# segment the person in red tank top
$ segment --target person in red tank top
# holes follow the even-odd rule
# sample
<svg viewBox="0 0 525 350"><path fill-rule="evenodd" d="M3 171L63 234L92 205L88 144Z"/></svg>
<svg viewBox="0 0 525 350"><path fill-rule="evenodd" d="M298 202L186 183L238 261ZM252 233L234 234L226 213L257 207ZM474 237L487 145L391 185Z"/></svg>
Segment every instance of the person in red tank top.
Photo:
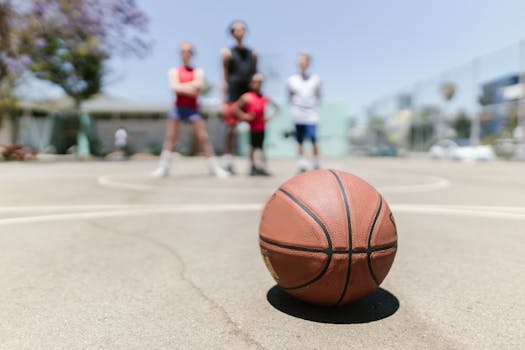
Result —
<svg viewBox="0 0 525 350"><path fill-rule="evenodd" d="M235 104L233 108L236 114L240 120L249 123L250 127L250 140L251 145L250 154L251 170L250 175L255 176L259 175L266 176L270 175L266 168L266 158L264 155L263 148L265 133L265 127L267 122L275 117L279 111L278 105L266 96L261 93L261 90L264 79L262 74L258 73L251 78L250 87L251 91L243 94ZM273 108L273 113L269 116L265 116L265 107L269 102ZM256 153L260 153L260 159L256 159Z"/></svg>
<svg viewBox="0 0 525 350"><path fill-rule="evenodd" d="M174 105L168 114L165 138L158 168L151 175L155 177L165 177L169 175L172 156L172 151L177 139L177 135L181 122L191 122L200 147L207 158L209 163L210 172L218 177L227 177L229 174L218 165L213 148L210 143L205 123L198 110L198 97L205 85L203 69L195 68L191 65L191 60L193 56L193 45L188 42L183 42L180 46L180 50L182 61L182 66L170 69L169 74L170 87L175 95L175 100Z"/></svg>

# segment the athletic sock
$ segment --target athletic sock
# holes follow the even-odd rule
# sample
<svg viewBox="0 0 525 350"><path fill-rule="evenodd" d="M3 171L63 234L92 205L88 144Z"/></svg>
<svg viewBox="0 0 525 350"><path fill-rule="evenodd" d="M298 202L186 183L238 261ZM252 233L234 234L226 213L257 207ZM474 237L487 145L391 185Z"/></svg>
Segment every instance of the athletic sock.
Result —
<svg viewBox="0 0 525 350"><path fill-rule="evenodd" d="M160 156L159 167L166 169L169 169L171 165L172 156L172 152L167 150L163 150Z"/></svg>
<svg viewBox="0 0 525 350"><path fill-rule="evenodd" d="M256 168L261 169L265 167L264 156L261 149L255 149L254 152L254 165Z"/></svg>
<svg viewBox="0 0 525 350"><path fill-rule="evenodd" d="M211 156L213 157L208 157L208 163L209 169L211 173L218 177L228 177L229 174L222 168L219 166L219 162L215 156Z"/></svg>
<svg viewBox="0 0 525 350"><path fill-rule="evenodd" d="M170 171L172 156L172 152L167 150L163 150L160 156L159 164L156 170L151 173L151 176L158 178L168 176Z"/></svg>
<svg viewBox="0 0 525 350"><path fill-rule="evenodd" d="M301 170L306 170L308 167L308 163L305 157L303 156L301 156L298 161L298 168Z"/></svg>
<svg viewBox="0 0 525 350"><path fill-rule="evenodd" d="M233 165L233 156L230 154L224 154L224 160L225 166L228 166L226 167Z"/></svg>
<svg viewBox="0 0 525 350"><path fill-rule="evenodd" d="M312 161L313 165L314 170L315 169L319 169L321 166L320 160L319 156L314 156Z"/></svg>

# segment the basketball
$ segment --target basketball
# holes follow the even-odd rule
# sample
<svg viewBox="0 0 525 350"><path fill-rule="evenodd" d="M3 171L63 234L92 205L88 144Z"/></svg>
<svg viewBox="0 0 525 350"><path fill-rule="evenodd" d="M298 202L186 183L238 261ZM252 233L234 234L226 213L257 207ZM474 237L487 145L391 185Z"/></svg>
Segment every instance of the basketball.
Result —
<svg viewBox="0 0 525 350"><path fill-rule="evenodd" d="M315 170L298 175L285 182L271 197L265 205L259 227L259 243L265 264L279 286L286 292L308 303L334 306L346 304L361 298L376 290L388 273L394 260L397 249L397 235L395 221L387 203L375 188L363 180L353 175L338 170Z"/></svg>

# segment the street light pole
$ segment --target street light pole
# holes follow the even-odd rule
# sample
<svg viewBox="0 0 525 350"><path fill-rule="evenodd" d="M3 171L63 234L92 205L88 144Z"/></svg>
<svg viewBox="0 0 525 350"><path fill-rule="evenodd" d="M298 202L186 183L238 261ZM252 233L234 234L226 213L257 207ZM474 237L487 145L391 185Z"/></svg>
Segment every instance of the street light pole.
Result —
<svg viewBox="0 0 525 350"><path fill-rule="evenodd" d="M475 59L472 63L472 80L474 92L474 112L472 118L471 125L470 138L470 142L472 146L477 146L480 142L480 133L481 129L480 126L481 108L479 100L479 88L478 84L479 64L479 60Z"/></svg>

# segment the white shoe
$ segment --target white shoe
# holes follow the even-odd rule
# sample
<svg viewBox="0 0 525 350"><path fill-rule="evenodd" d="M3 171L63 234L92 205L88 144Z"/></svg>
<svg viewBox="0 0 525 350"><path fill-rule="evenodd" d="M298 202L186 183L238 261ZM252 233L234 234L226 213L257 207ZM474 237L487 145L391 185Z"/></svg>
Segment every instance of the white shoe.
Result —
<svg viewBox="0 0 525 350"><path fill-rule="evenodd" d="M308 171L308 163L305 157L300 157L298 161L298 172L301 173Z"/></svg>
<svg viewBox="0 0 525 350"><path fill-rule="evenodd" d="M166 167L159 167L149 175L152 177L155 178L163 178L169 176L169 169Z"/></svg>
<svg viewBox="0 0 525 350"><path fill-rule="evenodd" d="M230 173L224 169L220 167L217 166L212 169L211 173L217 177L218 178L226 178L230 177Z"/></svg>

